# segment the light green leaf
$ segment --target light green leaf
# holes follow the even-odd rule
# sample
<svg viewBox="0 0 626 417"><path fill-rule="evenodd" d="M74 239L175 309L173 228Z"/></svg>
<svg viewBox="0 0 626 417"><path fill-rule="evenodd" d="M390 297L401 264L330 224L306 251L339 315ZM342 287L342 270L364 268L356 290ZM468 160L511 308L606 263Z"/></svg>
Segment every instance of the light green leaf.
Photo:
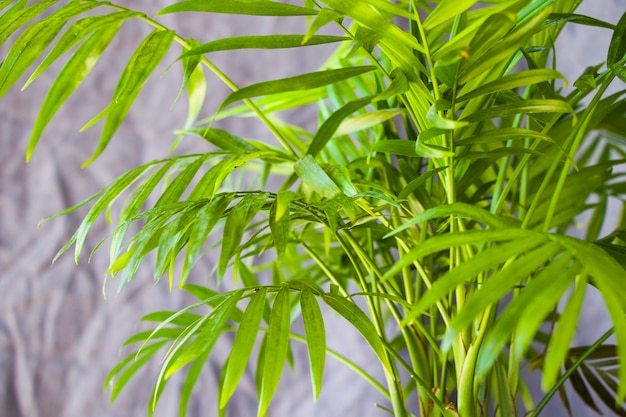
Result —
<svg viewBox="0 0 626 417"><path fill-rule="evenodd" d="M267 81L244 87L232 93L225 99L220 108L224 108L230 104L240 100L247 99L255 97L292 91L308 90L336 83L375 70L376 66L361 66L359 67L351 67L313 72L277 80Z"/></svg>
<svg viewBox="0 0 626 417"><path fill-rule="evenodd" d="M142 41L130 59L119 80L111 102L105 110L85 126L87 127L94 123L101 117L106 116L106 119L101 137L97 147L93 154L83 165L83 168L95 160L104 150L126 116L132 104L150 75L165 56L170 47L175 35L174 31L156 29Z"/></svg>
<svg viewBox="0 0 626 417"><path fill-rule="evenodd" d="M96 32L78 48L63 68L48 91L39 111L39 114L33 126L26 153L26 161L29 161L46 127L55 114L91 71L100 57L117 33L122 22L115 24L111 24Z"/></svg>
<svg viewBox="0 0 626 417"><path fill-rule="evenodd" d="M45 50L67 22L71 18L96 7L98 3L90 3L72 2L65 5L41 21L36 23L29 27L15 40L4 61L0 67L0 98L4 95L30 66Z"/></svg>
<svg viewBox="0 0 626 417"><path fill-rule="evenodd" d="M243 49L272 49L291 48L324 44L351 40L347 37L323 35L318 35L305 39L304 35L296 34L276 34L272 35L246 36L233 37L215 40L195 47L190 50L183 53L182 58L214 52Z"/></svg>
<svg viewBox="0 0 626 417"><path fill-rule="evenodd" d="M247 367L248 363L259 329L265 305L266 293L266 287L260 287L258 291L253 294L241 320L239 327L235 336L229 358L224 368L224 379L221 387L219 403L219 409L225 408L236 389Z"/></svg>
<svg viewBox="0 0 626 417"><path fill-rule="evenodd" d="M269 195L268 193L254 193L252 194L246 194L238 204L232 208L226 219L223 234L221 251L218 266L218 276L223 277L230 260L237 251L244 233L250 222L266 202Z"/></svg>
<svg viewBox="0 0 626 417"><path fill-rule="evenodd" d="M494 93L500 91L523 87L555 79L564 78L557 70L542 68L540 69L533 69L507 75L494 81L482 85L456 98L456 102L459 103L480 96Z"/></svg>
<svg viewBox="0 0 626 417"><path fill-rule="evenodd" d="M213 0L209 2L205 0L190 0L170 5L159 11L156 15L185 12L203 12L250 15L265 16L291 16L314 15L318 12L313 9L270 1L240 0Z"/></svg>
<svg viewBox="0 0 626 417"><path fill-rule="evenodd" d="M290 326L290 298L289 289L285 286L280 289L273 304L268 325L267 335L264 354L264 363L261 383L261 387L259 405L257 416L261 417L265 416L270 403L279 384L283 371L289 348Z"/></svg>
<svg viewBox="0 0 626 417"><path fill-rule="evenodd" d="M317 193L326 198L331 199L341 194L341 190L333 180L324 171L310 154L308 154L297 162L294 167L297 174L307 186L308 186Z"/></svg>
<svg viewBox="0 0 626 417"><path fill-rule="evenodd" d="M169 378L184 366L190 362L195 360L200 356L210 353L215 343L223 331L224 326L241 298L244 290L239 290L232 293L210 313L210 318L192 343L188 346L180 356L167 367L165 374L165 379Z"/></svg>
<svg viewBox="0 0 626 417"><path fill-rule="evenodd" d="M300 302L301 306L303 322L306 336L314 400L317 400L321 392L326 353L326 338L323 318L317 301L311 290L305 288L302 293Z"/></svg>

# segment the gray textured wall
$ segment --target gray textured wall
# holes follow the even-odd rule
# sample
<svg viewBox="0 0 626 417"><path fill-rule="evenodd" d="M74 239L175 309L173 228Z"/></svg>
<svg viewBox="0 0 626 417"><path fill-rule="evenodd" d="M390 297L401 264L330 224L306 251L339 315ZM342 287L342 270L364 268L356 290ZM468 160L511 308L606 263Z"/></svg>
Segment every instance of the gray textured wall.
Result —
<svg viewBox="0 0 626 417"><path fill-rule="evenodd" d="M129 388L114 405L110 405L101 385L106 374L119 358L119 348L124 339L134 331L139 317L156 309L175 308L188 301L180 292L168 293L165 285L152 286L148 270L117 297L111 285L107 301L102 298L102 281L107 259L104 251L89 264L84 259L75 267L71 255L63 257L52 267L50 261L75 228L81 216L74 214L45 224L38 230L38 220L86 197L132 166L166 155L172 139L171 130L183 124L185 108L184 100L169 109L178 89L178 74L175 70L160 79L153 77L123 127L102 158L85 170L78 168L95 147L97 128L79 136L78 129L99 111L110 96L120 70L135 44L149 31L145 25L129 23L106 58L107 64L97 69L50 126L31 163L26 166L23 157L31 125L52 75L45 75L25 92L12 91L0 101L0 295L0 385L0 417L143 417L154 373L148 372L130 383ZM321 400L315 408L311 404L308 377L287 375L273 410L275 416L384 416L384 412L373 407L377 394L329 359L329 368ZM276 78L316 68L325 58L325 48L316 48L294 59L290 52L248 53L219 57L215 60L241 85L264 79ZM201 17L188 15L166 18L168 23L202 39L257 33L301 32L301 21L294 19L209 17L208 21ZM559 69L573 78L589 65L601 62L609 40L608 32L579 26L569 26L560 41L564 53L559 56ZM214 416L215 376L205 372L192 402L189 417ZM330 344L348 351L353 359L367 361L371 359L361 347L359 337L338 324L329 331ZM587 0L579 11L615 23L626 8L625 0ZM591 299L588 303L578 342L588 341L605 329L603 308ZM247 375L232 416L252 415L256 409L253 376ZM160 416L177 416L176 389L181 381L174 380L156 414ZM212 106L216 106L227 91L215 78L209 77ZM258 125L230 125L233 129L246 132L250 136L263 134ZM194 274L201 282L210 270L210 260L206 260ZM216 360L208 366L215 371L227 352L228 344L222 344ZM190 140L183 143L182 150L202 150L202 144ZM145 2L148 9L157 10L166 0ZM545 415L556 416L563 415L557 403ZM107 225L97 224L97 233L107 233ZM594 414L576 407L578 417ZM306 371L306 362L296 365L300 371ZM120 1L133 6L138 2Z"/></svg>

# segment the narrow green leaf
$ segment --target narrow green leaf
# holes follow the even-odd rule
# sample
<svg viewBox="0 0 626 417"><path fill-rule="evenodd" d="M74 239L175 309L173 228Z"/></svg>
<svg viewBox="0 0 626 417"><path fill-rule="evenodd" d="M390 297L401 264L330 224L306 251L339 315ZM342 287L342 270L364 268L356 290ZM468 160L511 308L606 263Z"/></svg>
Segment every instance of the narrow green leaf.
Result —
<svg viewBox="0 0 626 417"><path fill-rule="evenodd" d="M520 256L502 269L491 275L485 283L481 285L475 294L470 297L448 328L442 341L441 348L444 352L448 350L458 335L471 324L481 314L489 307L501 300L518 285L525 280L531 277L553 257L562 251L562 247L553 241L547 243Z"/></svg>
<svg viewBox="0 0 626 417"><path fill-rule="evenodd" d="M379 152L405 156L412 157L417 157L415 150L415 143L411 141L399 139L388 139L386 140L380 140L375 143L372 147L372 152Z"/></svg>
<svg viewBox="0 0 626 417"><path fill-rule="evenodd" d="M495 215L486 210L471 204L458 202L452 204L439 206L429 209L407 221L383 237L386 238L393 236L422 222L437 218L441 218L450 216L454 216L458 218L469 218L476 221L477 223L497 229L509 228L517 223L512 219L504 218Z"/></svg>
<svg viewBox="0 0 626 417"><path fill-rule="evenodd" d="M397 26L388 21L366 1L360 0L324 0L323 2L332 8L352 18L356 21L370 29L382 34L383 40L387 39L390 44L395 44L397 50L402 50L406 48L410 48L421 52L425 52L425 48L409 33L404 31ZM393 4L388 4L384 7L393 7ZM383 2L375 2L380 7Z"/></svg>
<svg viewBox="0 0 626 417"><path fill-rule="evenodd" d="M227 131L221 129L213 128L208 129L204 128L194 128L186 131L186 132L196 134L218 148L218 149L238 154L244 152L250 152L257 151L258 149L245 140Z"/></svg>
<svg viewBox="0 0 626 417"><path fill-rule="evenodd" d="M259 329L265 306L266 292L266 287L260 287L259 290L250 297L250 301L244 313L240 324L234 339L230 355L224 370L224 378L221 388L219 402L219 409L225 408L236 389L246 369Z"/></svg>
<svg viewBox="0 0 626 417"><path fill-rule="evenodd" d="M502 118L514 116L520 114L553 113L574 113L573 109L566 101L551 99L530 99L530 100L490 107L482 110L478 113L474 113L463 117L461 120L469 122L475 122L497 118Z"/></svg>
<svg viewBox="0 0 626 417"><path fill-rule="evenodd" d="M515 351L515 356L521 358L532 341L537 331L562 294L569 288L576 275L580 270L580 264L571 262L572 258L567 254L563 254L545 268L523 288L519 295L508 304L483 342L476 366L477 376L483 377L492 370L493 365L506 345L510 340L512 331L514 332L511 349Z"/></svg>
<svg viewBox="0 0 626 417"><path fill-rule="evenodd" d="M444 234L429 238L412 249L398 260L384 275L382 279L387 280L418 259L436 252L454 247L459 247L470 244L479 245L490 242L511 240L515 239L526 240L536 236L536 232L515 228L507 228L499 230L490 230L470 231L459 233L452 233Z"/></svg>
<svg viewBox="0 0 626 417"><path fill-rule="evenodd" d="M208 354L223 331L226 321L230 319L231 314L243 294L243 290L238 290L230 294L227 299L218 305L210 315L211 319L207 320L206 324L202 329L196 338L173 363L168 366L165 375L166 380L170 377L184 366L190 362L196 360L199 356Z"/></svg>
<svg viewBox="0 0 626 417"><path fill-rule="evenodd" d="M323 150L326 145L335 134L341 123L345 119L351 114L371 103L373 97L365 97L349 102L330 115L319 128L309 146L307 153L313 156L317 156L317 154Z"/></svg>
<svg viewBox="0 0 626 417"><path fill-rule="evenodd" d="M310 46L338 42L347 41L351 38L339 36L319 35L313 36L305 40L304 35L296 34L277 34L273 35L243 36L220 39L203 44L186 51L181 57L182 58L214 52L243 49L273 49L292 48L304 46Z"/></svg>
<svg viewBox="0 0 626 417"><path fill-rule="evenodd" d="M44 19L27 28L13 43L12 47L7 54L6 58L0 68L0 98L4 95L30 66L45 50L71 17L83 13L97 6L97 3L72 2L65 5Z"/></svg>
<svg viewBox="0 0 626 417"><path fill-rule="evenodd" d="M33 126L26 153L26 161L29 161L46 127L55 114L91 71L100 57L117 33L122 22L118 24L111 24L96 32L78 48L63 68L50 88L42 104L37 118Z"/></svg>
<svg viewBox="0 0 626 417"><path fill-rule="evenodd" d="M529 139L537 139L556 144L553 138L541 132L523 128L498 128L480 132L479 134L458 140L456 143L457 146L464 146L478 144L486 144L498 142L505 142L510 140Z"/></svg>
<svg viewBox="0 0 626 417"><path fill-rule="evenodd" d="M211 352L210 351L206 351L197 358L191 365L180 389L179 412L178 417L186 417L188 405L190 401L193 389L202 371L207 363Z"/></svg>
<svg viewBox="0 0 626 417"><path fill-rule="evenodd" d="M256 193L254 194L248 194L234 207L231 210L227 217L223 232L222 245L218 266L218 274L221 278L227 269L228 263L232 257L237 251L244 233L250 222L266 202L269 195L268 193Z"/></svg>
<svg viewBox="0 0 626 417"><path fill-rule="evenodd" d="M104 385L104 389L110 389L111 393L111 402L115 401L118 396L132 377L164 346L167 340L156 342L144 348L137 354L133 353L127 356L124 360L120 362L110 371L105 380Z"/></svg>
<svg viewBox="0 0 626 417"><path fill-rule="evenodd" d="M304 158L300 159L294 166L297 175L301 178L304 183L317 193L326 198L331 199L341 194L341 190L316 162L313 156L307 154Z"/></svg>
<svg viewBox="0 0 626 417"><path fill-rule="evenodd" d="M547 25L557 25L569 22L582 25L604 28L614 30L616 26L608 22L584 15L572 13L551 13L548 18L544 24Z"/></svg>
<svg viewBox="0 0 626 417"><path fill-rule="evenodd" d="M101 137L97 147L93 154L83 165L83 168L95 160L104 150L126 116L132 104L150 75L165 56L170 47L175 35L174 31L156 29L144 39L135 51L124 70L117 85L111 102L105 110L91 122L87 126L102 116L107 116Z"/></svg>
<svg viewBox="0 0 626 417"><path fill-rule="evenodd" d="M23 89L27 88L30 84L44 72L62 55L68 51L81 40L96 32L103 34L107 33L106 28L111 27L119 28L124 21L140 15L141 13L129 10L103 15L92 16L81 19L73 23L55 43L51 51L36 69L26 82Z"/></svg>
<svg viewBox="0 0 626 417"><path fill-rule="evenodd" d="M195 263L199 255L202 248L206 242L209 234L223 215L230 204L233 198L232 194L218 196L198 210L196 214L196 221L190 230L185 257L181 274L181 286L184 285L192 267Z"/></svg>
<svg viewBox="0 0 626 417"><path fill-rule="evenodd" d="M459 103L480 96L494 93L499 91L508 90L531 85L555 79L564 78L557 70L542 68L540 69L532 69L507 75L494 81L484 84L458 97L455 102Z"/></svg>
<svg viewBox="0 0 626 417"><path fill-rule="evenodd" d="M308 21L308 27L307 32L304 38L304 42L306 42L318 32L321 28L334 21L339 23L343 16L332 9L323 8L318 11L318 13L313 19Z"/></svg>
<svg viewBox="0 0 626 417"><path fill-rule="evenodd" d="M324 323L320 308L311 290L307 289L302 292L300 301L303 321L307 343L314 400L317 400L321 392L326 353L326 339Z"/></svg>
<svg viewBox="0 0 626 417"><path fill-rule="evenodd" d="M609 47L607 58L607 67L611 67L619 62L623 67L624 63L623 61L626 57L626 11L621 17L614 31Z"/></svg>
<svg viewBox="0 0 626 417"><path fill-rule="evenodd" d="M95 221L113 201L119 197L126 189L144 173L149 166L145 165L133 169L127 172L118 178L108 186L101 192L97 193L94 197L101 195L99 199L92 207L85 216L79 227L64 247L55 255L55 260L73 244L76 243L75 252L75 260L77 263L81 252L88 232ZM89 199L77 205L65 210L57 215L73 211L90 201Z"/></svg>
<svg viewBox="0 0 626 417"><path fill-rule="evenodd" d="M585 267L585 271L592 277L604 300L615 329L620 364L626 364L626 300L623 296L626 292L626 270L620 266L617 262L599 247L589 242L565 236L553 235L556 239L575 255ZM618 400L623 401L626 396L626 366L619 366L619 376L620 386L618 392Z"/></svg>
<svg viewBox="0 0 626 417"><path fill-rule="evenodd" d="M363 130L369 129L387 121L405 112L405 110L393 109L383 109L385 110L380 110L363 114L344 120L338 128L336 132L337 135L344 135Z"/></svg>
<svg viewBox="0 0 626 417"><path fill-rule="evenodd" d="M290 298L289 289L285 286L280 289L273 304L268 325L267 336L264 355L264 363L262 376L259 406L257 416L262 417L266 415L270 403L279 384L283 371L289 348L290 326Z"/></svg>
<svg viewBox="0 0 626 417"><path fill-rule="evenodd" d="M352 324L359 333L363 336L374 352L380 361L381 365L390 371L390 367L388 359L386 355L384 346L380 337L376 331L374 325L364 312L353 302L337 294L327 293L322 296L322 298L326 304Z"/></svg>
<svg viewBox="0 0 626 417"><path fill-rule="evenodd" d="M168 6L158 12L157 16L171 13L190 12L203 12L250 15L265 16L305 16L317 14L317 11L313 9L270 1L248 0L213 0L209 2L202 0L189 0Z"/></svg>
<svg viewBox="0 0 626 417"><path fill-rule="evenodd" d="M9 37L18 29L26 25L26 23L40 15L47 9L56 4L59 0L44 0L25 7L29 1L25 0L20 0L15 2L15 4L0 16L0 46L2 46Z"/></svg>
<svg viewBox="0 0 626 417"><path fill-rule="evenodd" d="M284 204L284 198L279 202L278 198L275 199L270 208L269 224L277 255L277 261L280 262L284 256L289 238L290 230L290 218L288 214L288 210L289 201L287 201L287 207L283 207L279 208L279 204ZM283 213L279 217L279 212ZM284 213L286 209L287 213Z"/></svg>
<svg viewBox="0 0 626 417"><path fill-rule="evenodd" d="M529 236L488 248L478 253L472 258L464 263L453 269L437 280L433 285L419 300L403 321L406 325L412 319L423 313L427 309L446 296L458 286L474 282L478 275L497 267L510 259L534 248L542 244L546 241L546 237L540 234L535 234Z"/></svg>
<svg viewBox="0 0 626 417"><path fill-rule="evenodd" d="M309 90L328 85L370 72L378 68L374 66L359 66L313 72L277 80L267 81L244 87L230 94L221 105L220 109L225 107L237 101L261 96L292 91Z"/></svg>
<svg viewBox="0 0 626 417"><path fill-rule="evenodd" d="M565 307L559 317L558 322L550 338L544 363L542 377L542 389L547 392L556 381L559 376L562 367L568 355L569 349L580 320L580 313L588 283L584 274L577 281L573 291Z"/></svg>
<svg viewBox="0 0 626 417"><path fill-rule="evenodd" d="M193 158L182 161L182 170L176 177L164 190L155 204L155 207L164 206L178 202L181 197L209 156L207 153Z"/></svg>

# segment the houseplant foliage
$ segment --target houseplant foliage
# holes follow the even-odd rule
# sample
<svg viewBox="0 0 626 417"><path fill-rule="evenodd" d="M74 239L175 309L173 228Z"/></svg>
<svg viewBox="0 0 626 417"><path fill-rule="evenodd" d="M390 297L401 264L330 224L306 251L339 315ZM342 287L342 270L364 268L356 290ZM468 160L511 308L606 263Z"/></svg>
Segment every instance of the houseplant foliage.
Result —
<svg viewBox="0 0 626 417"><path fill-rule="evenodd" d="M333 354L374 385L388 400L387 410L395 416L539 416L546 401L559 392L566 410L570 409L566 381L592 410L601 404L625 416L626 362L626 215L607 218L608 203L623 202L626 182L617 167L626 160L626 125L624 91L606 94L609 85L620 88L626 80L626 15L616 24L574 14L580 0L439 0L305 0L298 5L264 0L192 0L172 3L153 17L107 1L1 0L0 5L0 43L10 40L0 71L0 97L30 70L27 86L59 59L64 63L41 106L26 151L29 160L47 124L93 68L122 25L150 25L154 30L139 44L122 73L109 105L84 127L102 122L102 132L85 167L105 150L147 79L176 43L183 48L174 65L182 65L189 106L188 116L172 141L191 135L207 145L205 153L167 157L129 170L92 197L54 216L89 207L83 222L60 253L74 246L77 260L92 225L113 207L120 212L109 240L111 261L108 273L122 288L133 278L143 260L153 262L154 276L191 292L199 301L179 311L160 311L144 317L152 327L129 338L130 354L113 369L106 383L114 399L133 375L149 361L163 361L147 408L151 415L170 376L185 372L179 415L184 416L193 387L217 340L225 333L235 333L231 353L222 368L216 409L223 415L248 365L256 372L260 416L266 416L294 342L306 344L314 399L321 393L326 355ZM246 48L300 48L334 42L336 49L319 71L238 87L211 62L214 54ZM221 39L187 39L185 32L162 26L158 16L177 13L301 16L302 33L250 36ZM613 33L605 62L593 62L579 78L568 83L556 69L555 41L565 24L595 25ZM380 380L326 345L324 321L330 311L341 317L358 330L380 363ZM586 293L600 293L612 322L612 328L592 346L571 347ZM238 136L217 127L223 118L256 117L266 125L274 140ZM186 284L194 265L210 245L218 240L219 261L205 286ZM233 89L213 116L200 119L210 73ZM292 124L284 111L315 106L319 115L315 130ZM521 373L529 365L541 373L545 398L532 399ZM293 321L302 319L304 334L292 332ZM581 231L578 218L583 213L590 217ZM613 334L616 344L605 342Z"/></svg>

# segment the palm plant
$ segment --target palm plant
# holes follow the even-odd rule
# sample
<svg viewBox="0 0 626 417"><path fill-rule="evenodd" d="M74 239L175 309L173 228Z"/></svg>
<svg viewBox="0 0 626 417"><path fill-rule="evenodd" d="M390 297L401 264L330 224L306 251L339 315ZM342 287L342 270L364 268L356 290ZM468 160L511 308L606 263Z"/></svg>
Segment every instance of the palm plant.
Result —
<svg viewBox="0 0 626 417"><path fill-rule="evenodd" d="M103 120L102 134L88 165L104 151L148 78L175 42L182 46L183 85L189 101L188 116L173 142L190 135L205 141L205 153L171 156L129 170L90 198L51 217L89 206L83 222L59 254L74 246L77 260L94 222L115 207L119 212L110 240L110 274L121 290L135 276L140 264L153 260L154 277L190 292L199 301L178 311L158 311L143 318L154 326L127 339L135 349L112 370L105 384L114 399L147 361L164 359L147 408L151 415L170 377L186 367L179 412L184 417L192 390L220 335L233 332L232 350L221 371L217 409L223 416L247 366L256 370L260 417L267 414L294 342L306 344L314 399L320 395L327 354L339 358L388 398L388 411L396 416L537 416L557 391L570 413L565 381L594 410L598 400L621 416L626 414L622 405L626 392L626 350L626 214L608 219L608 204L623 201L626 182L618 168L626 159L626 105L623 91L607 95L608 86L626 81L626 14L616 25L573 13L581 0L463 0L306 0L299 5L263 0L176 1L153 17L107 1L5 0L0 1L0 43L11 40L0 70L0 97L40 58L27 86L59 59L66 60L42 104L26 152L29 160L49 121L89 73L124 23L146 24L153 27L124 68L109 105L85 126ZM214 53L250 48L297 48L327 43L338 46L318 71L239 87L211 61ZM187 13L303 16L303 33L235 37L202 42L159 23L161 14ZM556 39L566 23L597 26L613 32L605 63L593 63L570 87L556 68ZM380 363L381 380L327 345L323 318L333 310L361 334ZM586 292L599 292L614 326L591 346L571 347ZM273 136L273 140L243 137L219 128L221 119L257 117ZM201 120L208 70L233 90L214 115ZM221 251L212 282L199 285L187 281L210 241ZM520 374L528 364L541 371L544 396L537 404ZM312 107L318 112L318 126L312 130L289 122L289 110ZM590 216L582 233L574 228L581 214ZM292 332L292 324L302 318L304 334Z"/></svg>

